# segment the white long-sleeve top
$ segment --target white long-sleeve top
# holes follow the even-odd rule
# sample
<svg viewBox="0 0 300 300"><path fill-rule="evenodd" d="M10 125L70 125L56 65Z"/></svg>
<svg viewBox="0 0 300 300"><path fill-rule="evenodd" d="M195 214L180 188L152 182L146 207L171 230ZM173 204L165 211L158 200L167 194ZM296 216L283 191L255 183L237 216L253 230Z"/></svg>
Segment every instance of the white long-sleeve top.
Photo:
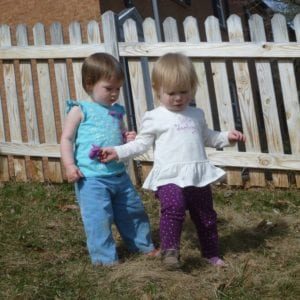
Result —
<svg viewBox="0 0 300 300"><path fill-rule="evenodd" d="M228 132L224 132L214 131L208 128L205 119L204 113L201 109L188 106L184 111L177 112L171 111L162 106L146 113L143 118L141 129L135 140L123 145L114 147L118 155L120 161L139 155L154 147L154 162L153 167L143 185L144 188L156 191L159 186L172 183L181 187L192 186L202 187L215 181L225 174L223 170L214 166L208 159L205 151L205 147L221 148L230 145L228 138Z"/></svg>

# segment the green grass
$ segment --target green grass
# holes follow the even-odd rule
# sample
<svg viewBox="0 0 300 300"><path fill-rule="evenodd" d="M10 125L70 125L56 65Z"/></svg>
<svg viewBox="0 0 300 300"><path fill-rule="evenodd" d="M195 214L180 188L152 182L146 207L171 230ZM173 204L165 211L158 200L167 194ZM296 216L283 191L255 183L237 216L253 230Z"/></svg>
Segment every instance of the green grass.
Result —
<svg viewBox="0 0 300 300"><path fill-rule="evenodd" d="M31 184L9 183L0 187L0 299L187 299L300 299L299 281L300 261L299 251L300 225L299 217L300 191L295 189L282 190L256 189L243 190L214 187L215 206L219 217L218 221L221 251L228 265L226 269L217 269L206 264L199 252L197 239L193 225L187 216L182 236L181 253L183 265L182 271L166 271L158 260L128 253L115 231L122 264L113 268L93 267L90 263L85 244L85 240L79 212L71 185ZM158 245L158 228L159 204L152 194L140 191L151 220L154 241Z"/></svg>

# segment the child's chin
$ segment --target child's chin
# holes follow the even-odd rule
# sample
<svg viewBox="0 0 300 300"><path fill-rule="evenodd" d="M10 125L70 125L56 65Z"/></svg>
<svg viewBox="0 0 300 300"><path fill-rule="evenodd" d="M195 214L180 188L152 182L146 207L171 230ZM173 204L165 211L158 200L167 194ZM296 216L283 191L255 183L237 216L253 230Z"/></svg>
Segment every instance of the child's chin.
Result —
<svg viewBox="0 0 300 300"><path fill-rule="evenodd" d="M169 110L176 111L181 111L185 109L185 106L174 106L168 109L171 109Z"/></svg>

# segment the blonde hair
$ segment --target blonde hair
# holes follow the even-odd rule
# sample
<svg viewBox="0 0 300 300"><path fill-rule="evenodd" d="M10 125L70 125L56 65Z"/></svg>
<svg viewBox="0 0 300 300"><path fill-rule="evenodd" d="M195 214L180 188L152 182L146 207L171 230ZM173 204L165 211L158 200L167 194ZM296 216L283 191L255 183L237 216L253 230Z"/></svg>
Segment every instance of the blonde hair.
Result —
<svg viewBox="0 0 300 300"><path fill-rule="evenodd" d="M198 78L194 67L191 60L186 56L180 53L167 53L161 57L155 62L152 73L152 86L157 97L161 89L166 92L176 91L183 90L188 90L191 94L194 98L197 89L198 83Z"/></svg>
<svg viewBox="0 0 300 300"><path fill-rule="evenodd" d="M124 73L122 69L121 65L112 55L105 53L94 53L85 59L82 66L82 84L84 89L88 94L91 92L91 88L100 80L108 80L115 79L119 81L124 81Z"/></svg>

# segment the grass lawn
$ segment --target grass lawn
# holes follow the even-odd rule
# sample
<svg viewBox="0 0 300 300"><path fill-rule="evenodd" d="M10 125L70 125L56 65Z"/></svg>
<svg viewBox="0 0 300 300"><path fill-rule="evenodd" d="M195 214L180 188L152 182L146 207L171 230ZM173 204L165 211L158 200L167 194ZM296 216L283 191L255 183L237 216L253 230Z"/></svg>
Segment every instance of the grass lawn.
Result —
<svg viewBox="0 0 300 300"><path fill-rule="evenodd" d="M161 265L159 259L145 257L127 252L117 233L118 249L122 264L111 268L93 267L90 263L85 244L85 239L78 208L76 204L72 185L30 184L9 183L0 186L0 299L140 299L144 300L157 299L286 299L300 299L300 221L299 217L300 191L293 189L284 190L264 189L240 190L214 186L215 207L218 213L221 251L229 267L221 269L210 266L201 258L193 225L187 215L182 237L181 252L183 267L181 271L167 271ZM154 242L158 244L158 228L159 206L152 194L140 191L151 220Z"/></svg>

